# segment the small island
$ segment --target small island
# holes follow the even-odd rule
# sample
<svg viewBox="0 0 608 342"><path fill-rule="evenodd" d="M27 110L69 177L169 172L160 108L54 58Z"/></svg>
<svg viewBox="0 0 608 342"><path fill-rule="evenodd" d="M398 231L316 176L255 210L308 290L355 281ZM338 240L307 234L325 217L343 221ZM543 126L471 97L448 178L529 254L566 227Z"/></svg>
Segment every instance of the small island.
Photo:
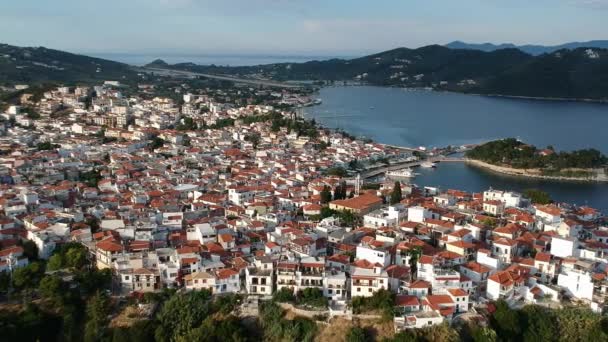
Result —
<svg viewBox="0 0 608 342"><path fill-rule="evenodd" d="M608 181L607 171L608 167L608 158L596 149L585 149L569 152L557 151L551 146L541 149L513 138L509 138L489 142L475 147L465 154L467 162L473 165L504 174L519 176L557 180L592 181Z"/></svg>

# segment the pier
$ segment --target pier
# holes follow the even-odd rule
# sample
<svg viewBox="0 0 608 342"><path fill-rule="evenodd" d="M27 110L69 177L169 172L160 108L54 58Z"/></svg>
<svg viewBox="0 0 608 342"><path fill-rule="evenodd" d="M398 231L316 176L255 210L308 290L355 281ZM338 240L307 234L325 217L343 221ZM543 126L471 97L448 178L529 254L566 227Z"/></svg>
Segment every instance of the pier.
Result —
<svg viewBox="0 0 608 342"><path fill-rule="evenodd" d="M360 173L362 179L366 179L378 176L385 173L389 171L393 171L408 168L418 167L422 164L426 162L436 163L439 162L464 162L466 158L461 158L449 157L441 155L415 161L407 162L392 164L381 167L374 168L366 170Z"/></svg>

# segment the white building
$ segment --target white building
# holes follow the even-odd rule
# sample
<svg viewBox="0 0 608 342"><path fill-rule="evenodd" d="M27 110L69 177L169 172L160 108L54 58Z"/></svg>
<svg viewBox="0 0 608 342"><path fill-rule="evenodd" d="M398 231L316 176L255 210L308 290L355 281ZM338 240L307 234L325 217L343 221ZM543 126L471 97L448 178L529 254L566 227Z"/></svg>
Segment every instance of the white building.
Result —
<svg viewBox="0 0 608 342"><path fill-rule="evenodd" d="M274 280L273 263L269 256L265 256L261 257L256 257L253 266L246 268L246 290L248 294L264 295L268 296L272 295Z"/></svg>
<svg viewBox="0 0 608 342"><path fill-rule="evenodd" d="M412 207L408 208L408 221L419 223L421 223L428 219L432 218L432 213L427 209L423 207L418 206L416 207Z"/></svg>
<svg viewBox="0 0 608 342"><path fill-rule="evenodd" d="M567 290L568 294L578 299L583 299L592 300L594 287L592 282L591 273L582 270L570 269L568 270L562 270L558 276L557 285Z"/></svg>
<svg viewBox="0 0 608 342"><path fill-rule="evenodd" d="M551 240L551 249L550 251L551 255L562 258L571 257L579 257L578 246L578 241L572 238L562 237L553 237Z"/></svg>
<svg viewBox="0 0 608 342"><path fill-rule="evenodd" d="M514 192L509 192L490 189L490 190L483 192L483 201L499 201L503 203L505 207L520 207L522 203L522 195L518 193Z"/></svg>
<svg viewBox="0 0 608 342"><path fill-rule="evenodd" d="M364 216L364 226L372 228L387 227L393 227L397 226L399 222L406 218L407 210L402 204L394 205L374 211Z"/></svg>

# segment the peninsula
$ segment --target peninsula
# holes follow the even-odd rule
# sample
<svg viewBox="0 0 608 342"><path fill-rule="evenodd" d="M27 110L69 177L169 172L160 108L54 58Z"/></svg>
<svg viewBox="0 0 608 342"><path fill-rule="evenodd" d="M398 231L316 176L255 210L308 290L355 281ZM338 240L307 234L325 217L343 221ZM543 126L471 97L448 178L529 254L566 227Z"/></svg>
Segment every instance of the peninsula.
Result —
<svg viewBox="0 0 608 342"><path fill-rule="evenodd" d="M573 181L608 181L606 171L608 164L608 158L596 149L586 149L569 152L557 152L552 146L542 149L524 143L514 138L493 141L478 146L465 153L467 162L492 171L508 175L547 179Z"/></svg>

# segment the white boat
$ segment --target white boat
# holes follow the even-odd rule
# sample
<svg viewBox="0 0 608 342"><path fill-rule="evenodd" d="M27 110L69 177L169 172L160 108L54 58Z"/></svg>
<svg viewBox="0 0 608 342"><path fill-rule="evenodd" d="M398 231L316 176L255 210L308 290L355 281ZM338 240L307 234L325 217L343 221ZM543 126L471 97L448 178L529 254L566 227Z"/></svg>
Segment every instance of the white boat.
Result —
<svg viewBox="0 0 608 342"><path fill-rule="evenodd" d="M411 169L407 168L405 169L398 170L392 171L388 171L387 170L386 175L390 177L395 177L412 178L416 176L417 174L414 173Z"/></svg>
<svg viewBox="0 0 608 342"><path fill-rule="evenodd" d="M434 168L436 167L436 163L430 162L426 161L428 162L423 162L420 166L423 168Z"/></svg>

